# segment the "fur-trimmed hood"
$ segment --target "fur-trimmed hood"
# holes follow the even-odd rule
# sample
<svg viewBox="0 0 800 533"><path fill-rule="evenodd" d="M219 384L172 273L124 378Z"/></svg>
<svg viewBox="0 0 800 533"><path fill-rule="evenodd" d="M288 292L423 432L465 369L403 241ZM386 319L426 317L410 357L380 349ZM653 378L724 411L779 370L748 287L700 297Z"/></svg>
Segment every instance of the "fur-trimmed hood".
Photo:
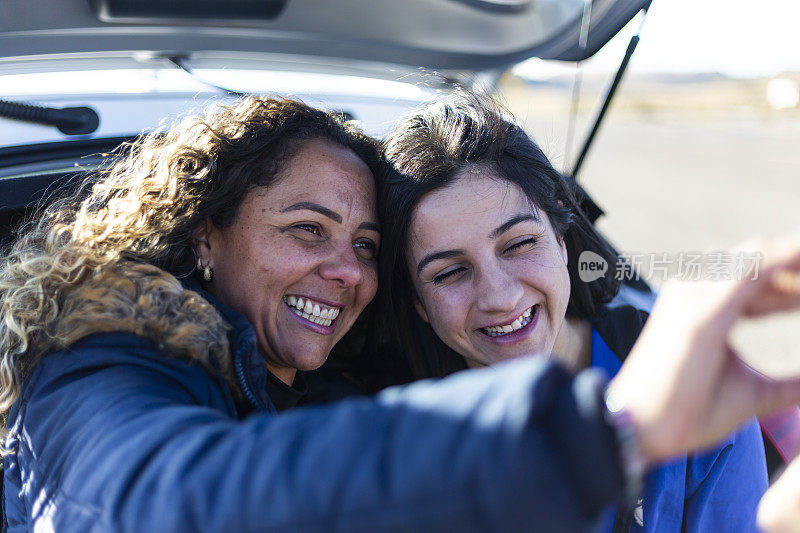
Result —
<svg viewBox="0 0 800 533"><path fill-rule="evenodd" d="M205 366L220 371L228 377L233 375L227 331L231 327L210 302L194 291L186 289L174 276L152 265L132 262L125 262L105 269L87 278L74 289L62 296L57 317L49 323L42 340L44 345L37 347L40 354L65 348L91 334L107 332L128 332L153 341L167 354L196 361Z"/></svg>

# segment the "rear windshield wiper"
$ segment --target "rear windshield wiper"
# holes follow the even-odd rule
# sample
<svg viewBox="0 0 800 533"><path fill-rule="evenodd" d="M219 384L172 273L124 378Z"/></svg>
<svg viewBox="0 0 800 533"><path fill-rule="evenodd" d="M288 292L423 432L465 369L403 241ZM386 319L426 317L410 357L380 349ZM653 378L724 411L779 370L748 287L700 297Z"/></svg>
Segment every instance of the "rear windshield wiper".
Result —
<svg viewBox="0 0 800 533"><path fill-rule="evenodd" d="M99 117L96 111L89 107L77 107L55 108L10 101L0 99L0 117L57 127L59 131L67 135L81 135L90 134L96 131L99 125Z"/></svg>

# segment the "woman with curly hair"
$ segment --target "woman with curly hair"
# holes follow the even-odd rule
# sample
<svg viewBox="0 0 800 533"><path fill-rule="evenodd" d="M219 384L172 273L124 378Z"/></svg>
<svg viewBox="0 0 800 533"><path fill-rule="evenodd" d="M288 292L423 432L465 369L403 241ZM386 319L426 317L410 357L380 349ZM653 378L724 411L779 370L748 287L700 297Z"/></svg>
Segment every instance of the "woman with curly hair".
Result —
<svg viewBox="0 0 800 533"><path fill-rule="evenodd" d="M634 365L609 393L633 411L630 424L615 424L604 400L605 378L588 372L574 378L559 366L534 358L488 372L474 371L436 383L422 383L324 406L290 409L313 392L304 372L319 367L376 291L378 234L373 177L378 162L374 142L335 116L292 101L247 99L231 107L222 107L135 142L83 192L50 208L16 243L0 267L0 412L6 421L3 454L3 528L7 530L106 531L387 531L582 530L592 526L597 514L637 480L634 458L653 462L686 447L706 445L753 410L772 408L800 399L796 387L768 396L755 380L737 380L735 389L747 402L729 408L705 392L729 388L732 364L723 349L728 328L754 297L770 292L764 284L750 283L719 295L715 307L694 306L696 323L719 325L687 342L657 334L642 352L671 353L658 370L664 386L643 396L636 387L649 365ZM699 384L668 378L701 366ZM800 268L800 254L785 254L777 266ZM664 408L687 399L695 405L691 414ZM665 323L686 313L666 310Z"/></svg>

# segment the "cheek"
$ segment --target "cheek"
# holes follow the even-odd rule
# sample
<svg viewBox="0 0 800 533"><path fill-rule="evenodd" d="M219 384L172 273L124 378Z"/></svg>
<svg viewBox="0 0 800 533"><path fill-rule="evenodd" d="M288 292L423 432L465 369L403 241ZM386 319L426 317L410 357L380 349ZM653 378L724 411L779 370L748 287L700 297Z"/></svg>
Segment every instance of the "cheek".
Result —
<svg viewBox="0 0 800 533"><path fill-rule="evenodd" d="M558 310L562 316L566 313L571 291L569 273L565 264L561 263L555 270L550 279L550 288L549 286L550 297L558 307Z"/></svg>
<svg viewBox="0 0 800 533"><path fill-rule="evenodd" d="M223 236L222 243L216 250L215 262L216 266L215 271L219 272L219 281L229 285L242 286L241 280L251 280L256 274L262 261L259 242L255 241L250 233L244 231L230 233Z"/></svg>
<svg viewBox="0 0 800 533"><path fill-rule="evenodd" d="M566 309L569 303L570 298L571 294L571 288L569 275L565 267L564 280L562 286L562 292L564 312L566 313Z"/></svg>
<svg viewBox="0 0 800 533"><path fill-rule="evenodd" d="M436 291L423 295L423 301L431 326L440 338L444 339L456 337L465 329L467 310L469 308L468 295L448 287L448 290Z"/></svg>
<svg viewBox="0 0 800 533"><path fill-rule="evenodd" d="M362 283L361 296L364 300L364 306L366 306L374 297L377 291L378 285L378 272L376 266L369 266L364 268L364 272L362 276L363 281Z"/></svg>
<svg viewBox="0 0 800 533"><path fill-rule="evenodd" d="M291 284L301 277L303 270L303 261L290 251L278 257L274 253L270 254L260 249L249 249L247 253L236 256L232 255L227 261L230 265L225 267L225 275L220 277L220 283L227 287L227 293L236 295L236 300L241 302L247 306L251 313L262 313L278 305L278 300Z"/></svg>
<svg viewBox="0 0 800 533"><path fill-rule="evenodd" d="M554 313L564 314L570 297L570 279L566 264L561 259L560 253L555 252L542 257L534 258L526 262L525 267L528 272L528 283L537 290L545 295Z"/></svg>

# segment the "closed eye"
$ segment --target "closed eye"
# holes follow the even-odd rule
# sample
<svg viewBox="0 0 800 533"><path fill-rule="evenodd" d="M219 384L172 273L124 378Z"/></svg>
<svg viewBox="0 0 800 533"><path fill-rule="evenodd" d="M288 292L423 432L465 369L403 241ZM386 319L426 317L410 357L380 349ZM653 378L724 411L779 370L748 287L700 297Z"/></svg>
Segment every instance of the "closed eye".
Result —
<svg viewBox="0 0 800 533"><path fill-rule="evenodd" d="M511 252L532 247L534 245L539 241L536 237L529 237L512 244L507 248L506 248L505 252Z"/></svg>
<svg viewBox="0 0 800 533"><path fill-rule="evenodd" d="M436 284L443 282L449 278L466 270L466 268L461 267L455 268L438 275L433 278L433 283Z"/></svg>

